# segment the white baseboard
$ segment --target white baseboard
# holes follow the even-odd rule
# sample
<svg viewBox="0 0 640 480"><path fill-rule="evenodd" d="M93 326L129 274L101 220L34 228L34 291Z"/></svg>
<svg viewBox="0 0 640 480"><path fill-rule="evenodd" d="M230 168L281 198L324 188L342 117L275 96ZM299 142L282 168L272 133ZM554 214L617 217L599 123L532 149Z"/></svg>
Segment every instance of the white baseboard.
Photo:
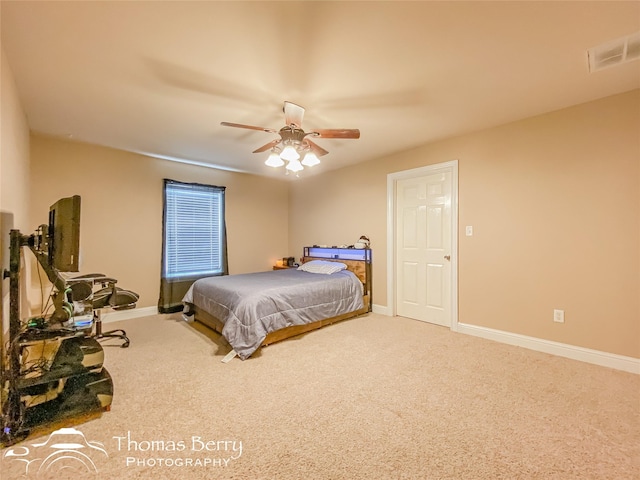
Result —
<svg viewBox="0 0 640 480"><path fill-rule="evenodd" d="M640 359L585 348L498 330L468 324L458 323L455 331L507 344L526 348L567 358L611 368L636 374L640 374Z"/></svg>
<svg viewBox="0 0 640 480"><path fill-rule="evenodd" d="M640 359L586 348L523 335L469 324L458 323L451 331L479 337L532 350L593 364L640 375ZM372 309L374 313L391 316L388 307L374 304Z"/></svg>
<svg viewBox="0 0 640 480"><path fill-rule="evenodd" d="M373 304L372 307L372 312L375 313L388 316L392 316L391 315L389 307Z"/></svg>
<svg viewBox="0 0 640 480"><path fill-rule="evenodd" d="M115 311L104 313L101 318L103 323L107 323L131 319L135 318L149 316L158 314L158 310L155 306L153 307L147 307L131 309L129 310Z"/></svg>

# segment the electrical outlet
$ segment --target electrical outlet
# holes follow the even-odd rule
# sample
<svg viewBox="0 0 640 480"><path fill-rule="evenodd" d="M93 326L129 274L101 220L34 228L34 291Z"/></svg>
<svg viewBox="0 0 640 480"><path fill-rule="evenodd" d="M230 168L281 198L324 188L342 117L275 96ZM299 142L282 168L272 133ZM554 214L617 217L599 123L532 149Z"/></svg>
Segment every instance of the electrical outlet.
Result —
<svg viewBox="0 0 640 480"><path fill-rule="evenodd" d="M553 318L554 322L560 323L564 323L564 310L556 309L554 309L554 316Z"/></svg>

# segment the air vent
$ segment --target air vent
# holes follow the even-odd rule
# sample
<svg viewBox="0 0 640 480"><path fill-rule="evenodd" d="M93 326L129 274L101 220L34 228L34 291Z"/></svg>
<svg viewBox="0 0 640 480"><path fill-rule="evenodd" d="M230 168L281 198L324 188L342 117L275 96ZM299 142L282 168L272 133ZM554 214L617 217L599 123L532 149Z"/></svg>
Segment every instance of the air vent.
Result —
<svg viewBox="0 0 640 480"><path fill-rule="evenodd" d="M592 48L587 51L589 67L589 71L593 72L632 61L640 59L640 31L636 33L608 42Z"/></svg>

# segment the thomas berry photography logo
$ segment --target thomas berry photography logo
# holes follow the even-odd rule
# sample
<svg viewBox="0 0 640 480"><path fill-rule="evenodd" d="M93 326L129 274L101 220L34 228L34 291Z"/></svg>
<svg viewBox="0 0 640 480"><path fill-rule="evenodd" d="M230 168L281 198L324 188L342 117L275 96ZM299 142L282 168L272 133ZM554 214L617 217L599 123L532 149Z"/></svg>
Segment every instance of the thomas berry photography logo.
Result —
<svg viewBox="0 0 640 480"><path fill-rule="evenodd" d="M198 435L192 435L190 439L168 440L144 440L133 436L128 430L126 435L112 437L117 442L116 451L126 453L125 466L133 468L177 468L188 467L211 468L224 468L230 466L232 462L239 459L243 452L243 442L239 440L219 439L212 439L204 438Z"/></svg>
<svg viewBox="0 0 640 480"><path fill-rule="evenodd" d="M44 472L53 473L63 472L68 473L74 472L81 473L98 473L96 461L109 457L102 443L87 440L82 432L74 428L61 428L51 433L45 441L40 443L33 443L28 446L17 446L7 449L3 456L3 461L23 463L26 475L37 475Z"/></svg>

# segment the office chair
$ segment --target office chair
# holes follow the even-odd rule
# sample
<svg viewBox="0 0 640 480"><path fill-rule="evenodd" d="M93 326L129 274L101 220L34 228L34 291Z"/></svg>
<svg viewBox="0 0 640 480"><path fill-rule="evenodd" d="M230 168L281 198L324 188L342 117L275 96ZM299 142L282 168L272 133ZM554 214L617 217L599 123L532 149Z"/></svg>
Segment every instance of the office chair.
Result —
<svg viewBox="0 0 640 480"><path fill-rule="evenodd" d="M66 281L71 290L74 302L90 302L95 323L95 333L90 335L97 339L110 338L119 338L125 341L120 347L125 348L129 346L130 342L125 330L119 329L103 332L101 319L102 309L110 308L116 311L134 308L139 297L137 293L116 286L117 280L99 273L93 273L74 277Z"/></svg>

